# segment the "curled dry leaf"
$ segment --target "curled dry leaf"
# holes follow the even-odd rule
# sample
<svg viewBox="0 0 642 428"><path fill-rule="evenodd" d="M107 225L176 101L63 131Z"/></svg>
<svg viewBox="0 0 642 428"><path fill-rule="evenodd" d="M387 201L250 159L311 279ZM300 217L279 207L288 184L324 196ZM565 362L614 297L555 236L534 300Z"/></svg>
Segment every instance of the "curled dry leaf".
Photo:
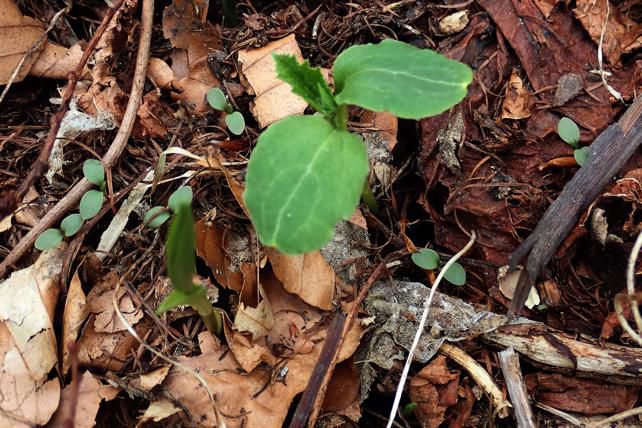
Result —
<svg viewBox="0 0 642 428"><path fill-rule="evenodd" d="M248 49L239 51L238 58L242 72L252 88L256 96L251 110L261 128L265 127L287 116L303 113L308 104L302 98L292 92L290 85L278 79L276 72L276 65L272 54L285 54L295 56L300 63L304 60L295 38L294 33L284 38L274 41L259 49Z"/></svg>
<svg viewBox="0 0 642 428"><path fill-rule="evenodd" d="M174 79L174 74L170 66L164 61L158 58L153 57L149 59L147 70L147 77L155 83L160 89L168 88L171 84Z"/></svg>
<svg viewBox="0 0 642 428"><path fill-rule="evenodd" d="M70 283L63 313L63 338L62 342L63 346L62 355L63 359L62 368L63 375L67 373L70 367L70 362L69 345L75 343L81 328L84 322L90 314L90 308L82 288L82 285L77 270L74 274Z"/></svg>
<svg viewBox="0 0 642 428"><path fill-rule="evenodd" d="M243 370L248 373L255 369L262 361L272 366L276 363L276 359L269 348L266 340L262 339L255 341L251 340L241 333L232 329L227 322L224 325L224 331L227 343L233 355Z"/></svg>
<svg viewBox="0 0 642 428"><path fill-rule="evenodd" d="M159 422L181 411L181 409L173 404L169 400L163 399L156 401L152 402L141 417L137 428L139 427L146 426L146 423L151 422Z"/></svg>
<svg viewBox="0 0 642 428"><path fill-rule="evenodd" d="M457 403L457 392L459 384L459 373L450 371L446 364L446 357L442 355L438 355L431 363L426 366L416 375L411 380L409 389L411 401L417 403L416 414L423 427L432 428L438 428L445 419L445 413L447 409Z"/></svg>
<svg viewBox="0 0 642 428"><path fill-rule="evenodd" d="M197 380L174 367L163 385L170 394L185 406L198 426L211 426L215 424L214 404L223 416L227 427L258 426L269 428L282 426L293 398L304 390L319 356L327 330L326 323L319 324L322 316L314 308L304 303L297 297L286 292L278 281L268 272L261 279L274 313L275 321L269 337L272 351L278 353L281 363L270 370L256 369L245 375L235 358L228 349L209 333L203 332L199 336L201 356L180 359L181 363L200 371L218 401L212 403ZM363 331L356 324L348 335L339 356L341 362L355 351ZM296 353L295 348L305 342L310 343L309 353Z"/></svg>
<svg viewBox="0 0 642 428"><path fill-rule="evenodd" d="M34 47L37 47L32 54L28 56L13 82L19 82L23 80L37 59L43 47L42 45L35 46L44 32L44 28L40 22L30 17L23 16L19 9L13 0L0 0L0 9L2 12L0 15L0 85L6 84L9 80L22 59L25 53Z"/></svg>
<svg viewBox="0 0 642 428"><path fill-rule="evenodd" d="M359 396L360 383L359 374L355 366L353 357L337 365L335 369L327 389L328 393L325 395L322 407L324 413L330 412L344 415L357 423L360 418L361 414L358 400Z"/></svg>
<svg viewBox="0 0 642 428"><path fill-rule="evenodd" d="M169 372L170 368L169 366L165 366L154 370L148 373L140 375L138 379L134 380L133 385L145 391L150 391L163 382Z"/></svg>
<svg viewBox="0 0 642 428"><path fill-rule="evenodd" d="M502 106L502 119L523 119L531 116L530 95L522 80L514 69L506 87L505 96Z"/></svg>
<svg viewBox="0 0 642 428"><path fill-rule="evenodd" d="M286 291L297 295L306 303L324 310L331 310L336 283L336 276L332 268L318 250L304 255L294 256L285 255L274 249L270 248L266 251L275 275L282 283Z"/></svg>
<svg viewBox="0 0 642 428"><path fill-rule="evenodd" d="M96 416L98 412L101 401L110 401L116 397L120 390L110 385L103 384L88 371L83 373L79 380L79 387L76 404L76 409L74 423L74 428L93 428L96 424ZM71 408L74 399L73 395L73 386L70 384L63 389L58 409L51 422L48 426L51 428L66 428L70 419Z"/></svg>
<svg viewBox="0 0 642 428"><path fill-rule="evenodd" d="M22 427L46 424L58 406L60 395L60 386L57 379L48 380L49 373L57 362L57 345L52 323L59 291L58 279L62 268L65 245L60 245L55 249L43 252L33 265L14 273L0 285L0 397L0 426Z"/></svg>
<svg viewBox="0 0 642 428"><path fill-rule="evenodd" d="M463 30L469 23L468 12L467 10L462 10L446 16L439 21L439 29L443 34L448 35L454 34L459 32Z"/></svg>
<svg viewBox="0 0 642 428"><path fill-rule="evenodd" d="M520 274L524 267L518 266L513 272L508 272L508 266L504 266L499 269L498 278L499 289L505 297L512 300L519 278ZM540 304L540 297L536 287L532 287L529 294L528 298L525 303L525 306L531 309L535 306Z"/></svg>

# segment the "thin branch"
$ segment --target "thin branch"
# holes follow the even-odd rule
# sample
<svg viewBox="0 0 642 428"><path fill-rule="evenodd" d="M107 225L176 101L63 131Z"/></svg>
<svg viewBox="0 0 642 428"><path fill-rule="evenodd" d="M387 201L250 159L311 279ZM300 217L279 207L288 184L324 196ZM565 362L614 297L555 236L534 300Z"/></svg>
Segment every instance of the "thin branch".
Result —
<svg viewBox="0 0 642 428"><path fill-rule="evenodd" d="M533 413L520 367L519 358L512 347L510 347L498 353L501 367L509 394L514 407L515 418L519 428L528 428L535 427L534 417Z"/></svg>

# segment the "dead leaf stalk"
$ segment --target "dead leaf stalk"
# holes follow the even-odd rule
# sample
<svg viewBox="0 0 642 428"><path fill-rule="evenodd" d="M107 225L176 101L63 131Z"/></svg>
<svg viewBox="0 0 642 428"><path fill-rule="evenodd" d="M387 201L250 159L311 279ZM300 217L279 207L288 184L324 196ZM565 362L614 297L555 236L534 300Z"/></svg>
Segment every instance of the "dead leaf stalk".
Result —
<svg viewBox="0 0 642 428"><path fill-rule="evenodd" d="M476 239L476 233L472 230L470 239L466 246L456 254L444 265L436 279L425 302L425 307L416 333L405 364L397 389L387 425L387 428L391 428L397 413L403 393L405 383L407 379L412 362L422 334L424 330L431 304L438 286L448 269L464 254L472 247Z"/></svg>
<svg viewBox="0 0 642 428"><path fill-rule="evenodd" d="M642 245L642 231L638 236L631 251L628 261L626 274L627 294L621 294L617 296L614 301L614 307L616 315L621 326L641 347L642 345L642 336L632 328L624 315L624 307L623 302L627 300L630 305L638 331L642 332L642 317L639 310L638 301L638 296L635 291L635 267Z"/></svg>

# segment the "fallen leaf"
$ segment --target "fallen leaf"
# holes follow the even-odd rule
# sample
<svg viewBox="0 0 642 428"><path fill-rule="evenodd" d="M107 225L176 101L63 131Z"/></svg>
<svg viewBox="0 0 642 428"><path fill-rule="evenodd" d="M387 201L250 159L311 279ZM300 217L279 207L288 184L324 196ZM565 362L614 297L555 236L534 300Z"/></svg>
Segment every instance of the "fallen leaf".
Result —
<svg viewBox="0 0 642 428"><path fill-rule="evenodd" d="M112 333L126 330L127 328L117 315L113 306L113 302L115 286L119 279L119 275L113 271L106 274L90 291L87 299L90 304L90 311L95 316L93 322L95 331L99 333ZM144 315L142 309L135 307L131 299L127 294L125 289L121 286L118 298L119 308L125 319L132 326L142 319Z"/></svg>
<svg viewBox="0 0 642 428"><path fill-rule="evenodd" d="M502 119L514 119L516 120L526 118L531 116L530 95L528 91L524 85L522 80L514 69L506 87L504 100L502 104Z"/></svg>
<svg viewBox="0 0 642 428"><path fill-rule="evenodd" d="M577 0L576 7L573 12L582 25L596 44L600 44L600 40L603 32L602 48L605 56L612 65L618 65L623 54L628 53L642 46L642 25L637 24L625 15L619 12L617 8L612 5L608 4L608 0Z"/></svg>
<svg viewBox="0 0 642 428"><path fill-rule="evenodd" d="M169 87L174 79L174 74L172 70L168 64L164 61L158 58L153 57L149 59L147 70L147 77L155 83L159 88L163 89Z"/></svg>
<svg viewBox="0 0 642 428"><path fill-rule="evenodd" d="M38 58L29 71L29 74L36 77L42 77L66 80L70 72L75 70L83 54L83 49L79 44L75 44L70 49L45 40L43 49Z"/></svg>
<svg viewBox="0 0 642 428"><path fill-rule="evenodd" d="M93 428L96 424L96 416L98 412L101 401L111 401L117 396L120 390L110 385L104 385L88 371L81 375L79 379L79 387L77 397L73 397L73 385L69 384L63 389L60 400L60 404L51 422L47 427L54 428L63 428L67 427L71 416L71 406L74 400L76 400L76 408L74 422L74 428Z"/></svg>
<svg viewBox="0 0 642 428"><path fill-rule="evenodd" d="M163 399L156 401L152 402L141 417L139 423L136 427L144 426L146 422L159 422L181 411L181 409L170 402L170 401Z"/></svg>
<svg viewBox="0 0 642 428"><path fill-rule="evenodd" d="M272 366L276 363L276 359L269 348L267 342L264 338L255 341L251 340L241 333L232 329L226 321L224 327L225 337L230 350L243 370L248 373L255 369L262 361Z"/></svg>
<svg viewBox="0 0 642 428"><path fill-rule="evenodd" d="M251 110L261 129L287 116L301 114L305 111L307 104L302 98L292 92L290 85L278 79L276 72L276 65L272 54L286 54L295 56L299 62L304 61L294 35L292 34L284 38L274 41L259 49L249 49L238 51L238 61L241 66L241 70L254 92L256 96Z"/></svg>
<svg viewBox="0 0 642 428"><path fill-rule="evenodd" d="M247 307L241 302L235 317L234 326L235 329L240 332L247 332L251 334L253 340L267 336L272 327L274 322L273 315L269 302L265 299L260 302L256 308L252 307Z"/></svg>
<svg viewBox="0 0 642 428"><path fill-rule="evenodd" d="M351 358L337 365L334 371L327 390L322 406L323 412L330 412L338 414L343 414L357 423L360 417L359 395L360 385L360 379L354 363L354 358Z"/></svg>
<svg viewBox="0 0 642 428"><path fill-rule="evenodd" d="M90 308L85 295L82 289L82 285L79 276L78 271L76 271L73 276L70 283L63 313L63 338L62 343L63 347L62 354L63 359L62 368L63 375L67 373L70 367L70 361L69 346L76 342L81 328L84 322L90 314Z"/></svg>
<svg viewBox="0 0 642 428"><path fill-rule="evenodd" d="M438 428L445 419L445 413L447 409L457 403L457 391L459 383L459 373L450 371L446 364L446 356L439 355L416 375L411 379L409 388L410 398L412 402L417 403L416 414L423 427L434 428Z"/></svg>
<svg viewBox="0 0 642 428"><path fill-rule="evenodd" d="M142 137L148 136L160 138L166 137L168 132L168 128L176 126L178 122L172 110L165 103L160 100L160 90L156 89L151 91L144 95L142 103L137 112L139 129L138 132Z"/></svg>
<svg viewBox="0 0 642 428"><path fill-rule="evenodd" d="M462 10L446 16L439 21L439 28L440 32L446 35L451 35L462 31L469 23L468 12L467 10Z"/></svg>
<svg viewBox="0 0 642 428"><path fill-rule="evenodd" d="M134 384L134 386L140 387L143 391L150 391L163 382L170 370L170 366L164 366L147 373L140 376Z"/></svg>
<svg viewBox="0 0 642 428"><path fill-rule="evenodd" d="M318 250L298 256L292 256L286 255L269 247L266 251L274 273L288 292L298 295L306 303L324 310L331 310L336 283L336 276L332 268Z"/></svg>
<svg viewBox="0 0 642 428"><path fill-rule="evenodd" d="M519 278L520 274L524 267L518 266L513 272L508 272L508 266L504 266L499 269L497 280L499 284L499 289L505 297L512 300ZM535 306L540 304L540 297L536 287L531 287L528 298L525 303L525 306L531 309Z"/></svg>
<svg viewBox="0 0 642 428"><path fill-rule="evenodd" d="M40 22L30 17L23 16L19 9L13 0L0 0L0 10L3 12L0 15L0 85L6 84L9 80L25 54L37 43L44 32L44 28ZM16 76L13 82L19 82L23 80L37 59L43 47L42 42L26 59Z"/></svg>
<svg viewBox="0 0 642 428"><path fill-rule="evenodd" d="M47 423L57 408L60 397L60 386L57 379L48 380L49 374L57 362L57 345L52 323L59 292L58 278L62 269L65 249L64 243L52 250L43 252L34 264L14 273L0 284L0 394L0 426L20 427Z"/></svg>

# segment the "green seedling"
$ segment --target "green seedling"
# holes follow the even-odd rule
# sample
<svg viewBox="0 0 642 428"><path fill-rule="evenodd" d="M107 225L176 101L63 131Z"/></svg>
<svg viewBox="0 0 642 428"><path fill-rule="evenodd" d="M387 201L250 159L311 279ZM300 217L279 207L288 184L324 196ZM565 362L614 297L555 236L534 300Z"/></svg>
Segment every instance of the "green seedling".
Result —
<svg viewBox="0 0 642 428"><path fill-rule="evenodd" d="M435 251L431 249L422 249L411 255L411 260L418 266L423 269L430 270L436 270L442 265L439 254ZM466 273L463 267L459 263L455 262L450 267L444 274L444 278L453 285L462 286L466 283Z"/></svg>
<svg viewBox="0 0 642 428"><path fill-rule="evenodd" d="M56 247L65 237L70 237L76 234L82 226L84 222L92 218L101 210L106 186L105 181L105 172L101 162L94 159L87 159L83 165L83 172L84 176L88 181L97 186L101 190L89 190L82 196L79 207L79 213L72 214L64 218L61 223L59 228L52 228L45 231L37 237L34 247L43 251Z"/></svg>
<svg viewBox="0 0 642 428"><path fill-rule="evenodd" d="M227 100L225 95L221 89L216 87L209 90L207 94L207 100L211 107L222 112L226 113L225 122L230 132L236 135L241 135L245 128L245 121L243 116L240 112L234 111L233 107Z"/></svg>
<svg viewBox="0 0 642 428"><path fill-rule="evenodd" d="M564 117L559 121L557 130L560 137L568 144L574 148L574 158L579 166L583 166L587 160L590 152L589 147L579 147L580 133L579 127L574 121L566 117Z"/></svg>
<svg viewBox="0 0 642 428"><path fill-rule="evenodd" d="M412 402L407 404L400 410L400 413L404 416L409 416L414 413L417 407L418 407L418 403Z"/></svg>
<svg viewBox="0 0 642 428"><path fill-rule="evenodd" d="M191 205L193 194L191 187L187 186L181 186L174 192L173 192L168 201L168 207L156 206L149 210L144 217L144 224L149 227L154 229L158 228L168 220L172 215L177 213L181 205Z"/></svg>
<svg viewBox="0 0 642 428"><path fill-rule="evenodd" d="M160 315L171 309L181 306L190 306L199 314L210 332L220 335L222 330L222 322L221 315L215 311L210 302L205 288L199 285L194 284L193 277L196 272L195 267L195 238L191 202L179 197L173 207L175 209L167 240L166 253L167 270L173 290L158 307L156 312Z"/></svg>
<svg viewBox="0 0 642 428"><path fill-rule="evenodd" d="M385 40L380 43L354 46L339 54L333 66L335 93L330 89L318 68L312 68L307 61L301 64L291 55L274 55L278 77L290 85L293 92L306 100L319 114L311 116L291 116L273 124L261 134L248 164L244 199L259 238L264 245L274 247L287 254L300 254L319 249L331 239L336 224L352 215L367 184L369 160L361 137L347 130L348 106L354 105L378 112L386 111L406 119L418 119L442 113L462 100L472 79L471 68L426 49L422 49L394 40ZM377 204L372 196L368 205Z"/></svg>

